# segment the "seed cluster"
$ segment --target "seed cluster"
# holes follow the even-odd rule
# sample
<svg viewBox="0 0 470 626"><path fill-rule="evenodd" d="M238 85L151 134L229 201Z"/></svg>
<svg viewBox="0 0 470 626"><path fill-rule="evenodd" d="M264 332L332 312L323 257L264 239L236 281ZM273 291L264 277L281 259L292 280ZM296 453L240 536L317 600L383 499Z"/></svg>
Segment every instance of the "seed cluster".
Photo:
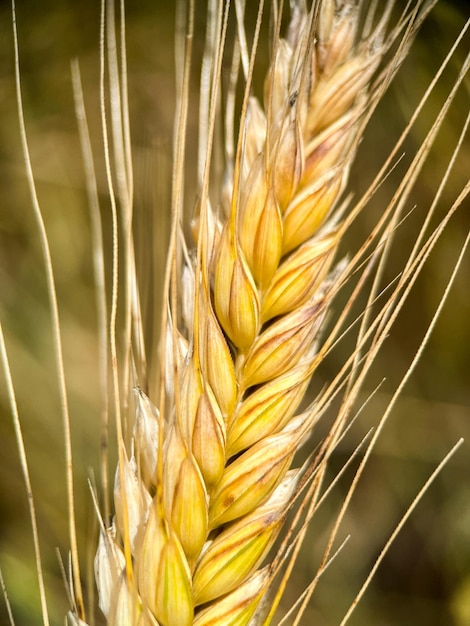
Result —
<svg viewBox="0 0 470 626"><path fill-rule="evenodd" d="M138 390L132 453L117 473L114 498L116 513L114 526L103 530L95 563L101 610L112 625L202 626L256 623L256 611L271 582L269 566L259 569L279 533L301 473L291 467L294 455L313 426L313 411L297 412L319 360L318 348L322 326L336 284L332 264L340 239L336 209L345 185L369 95L367 89L380 61L382 29L378 28L365 40L359 40L357 3L326 0L307 9L302 1L294 3L288 37L277 41L265 83L264 108L251 96L242 123L239 149L223 191L220 210L213 212L207 200L202 207L195 233L198 247L197 261L186 266L182 283L193 305L185 308L186 328L178 328L172 319L167 337L166 402L171 408L163 421L150 399Z"/></svg>

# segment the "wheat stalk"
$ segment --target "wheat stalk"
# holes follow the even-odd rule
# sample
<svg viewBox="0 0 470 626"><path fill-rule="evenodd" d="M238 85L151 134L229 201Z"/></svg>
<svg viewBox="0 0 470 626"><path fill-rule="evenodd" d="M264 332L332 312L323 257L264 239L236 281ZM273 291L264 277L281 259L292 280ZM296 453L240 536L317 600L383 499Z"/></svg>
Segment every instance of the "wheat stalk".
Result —
<svg viewBox="0 0 470 626"><path fill-rule="evenodd" d="M343 238L381 182L393 156L361 200L353 205L344 195L351 165L368 119L406 55L415 34L430 7L407 8L390 28L391 2L380 16L355 4L325 0L307 8L303 2L292 3L288 27L284 28L282 7L273 13L271 63L265 78L264 107L253 96L252 82L264 9L261 1L251 43L244 29L244 3L209 4L200 111L199 200L192 226L195 249L185 242L180 225L184 217L183 185L194 6L188 8L175 141L172 208L173 222L162 311L159 392L147 396L146 362L132 234L132 172L126 110L126 73L119 74L112 2L102 17L102 108L106 165L113 220L113 287L109 328L118 459L114 490L114 519L110 521L106 454L103 461L104 513L99 513L100 541L94 564L100 608L108 624L179 626L219 624L270 624L304 536L305 526L323 501L327 462L343 436L361 386L427 258L452 215L468 193L468 184L442 223L412 253L401 277L390 289L373 320L364 317L353 352L330 384L306 407L305 393L315 371L340 339L359 292L388 247L402 215L402 207L451 102L446 103L392 201L388 204L366 243L350 260L334 261ZM293 459L335 397L344 391L343 400L328 433L308 462L298 469ZM73 487L70 476L73 611L68 615L71 625L89 624L83 601L74 532ZM113 144L119 177L116 194L108 145L106 99L104 91L105 38L108 46ZM301 600L297 623L319 578L331 562L336 535L349 500L348 496L331 532L315 579ZM119 246L123 246L125 282L124 348L121 355L117 331L119 280ZM356 272L360 280L334 326L327 324L333 299ZM224 182L214 159L222 99L227 102ZM222 92L222 69L233 10L237 20L228 92ZM265 563L291 509L298 501L306 522L293 521L283 542ZM388 414L386 410L351 487L351 494ZM238 122L234 121L240 67L244 86ZM74 70L79 118L83 119L78 69ZM82 121L82 144L87 151L87 129ZM378 296L375 286L370 295L371 308ZM90 182L90 199L96 206L96 194ZM106 312L102 298L103 338Z"/></svg>

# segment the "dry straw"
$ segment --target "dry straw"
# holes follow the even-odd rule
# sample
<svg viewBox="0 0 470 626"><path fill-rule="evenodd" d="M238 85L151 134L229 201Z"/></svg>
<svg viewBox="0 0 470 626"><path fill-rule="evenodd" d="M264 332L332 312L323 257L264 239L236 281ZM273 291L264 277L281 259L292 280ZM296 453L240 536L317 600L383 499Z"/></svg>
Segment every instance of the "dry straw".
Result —
<svg viewBox="0 0 470 626"><path fill-rule="evenodd" d="M201 80L197 209L191 224L194 244L182 234L185 154L195 6L180 7L179 19L186 36L180 42L180 79L174 150L172 227L162 309L159 384L149 387L132 238L132 173L127 115L125 67L117 57L112 2L102 12L103 77L107 58L115 165L109 155L107 99L102 81L103 125L114 237L111 311L107 321L105 297L101 300L103 355L110 354L118 455L112 508L109 503L106 454L102 473L103 509L99 514L100 540L94 563L99 607L108 624L118 626L189 626L270 624L297 556L308 523L330 489L324 483L327 462L343 436L362 383L437 239L468 190L468 185L436 229L418 241L401 276L380 299L375 282L369 296L370 309L377 298L381 304L370 320L367 309L357 322L356 347L332 381L313 400L305 395L313 374L344 331L357 296L373 271L378 277L407 198L452 99L445 104L390 204L384 208L368 240L350 259L338 260L338 249L351 224L370 199L398 154L400 142L362 199L353 204L345 192L352 163L366 123L406 55L417 30L431 6L418 2L392 18L393 3L318 1L309 6L298 0L287 10L276 4L266 9L261 2L251 31L246 27L245 4L209 1ZM394 399L367 448L340 513L334 520L317 575L292 611L291 622L299 622L318 580L332 559L337 532L349 500ZM73 490L70 478L71 586L74 599L68 622L75 626L93 623L83 600L74 533ZM260 58L258 37L269 12L272 42L262 101L254 97L253 72ZM344 395L327 434L299 469L296 456L331 403L340 394ZM77 109L85 155L90 152L77 66L73 67ZM91 159L87 156L90 198L95 219L96 249L100 258L101 237ZM354 274L358 282L332 325L335 297ZM214 156L223 135L224 172ZM124 302L124 324L117 334L120 301ZM97 274L102 284L102 267L98 259ZM113 166L119 174L114 192Z"/></svg>

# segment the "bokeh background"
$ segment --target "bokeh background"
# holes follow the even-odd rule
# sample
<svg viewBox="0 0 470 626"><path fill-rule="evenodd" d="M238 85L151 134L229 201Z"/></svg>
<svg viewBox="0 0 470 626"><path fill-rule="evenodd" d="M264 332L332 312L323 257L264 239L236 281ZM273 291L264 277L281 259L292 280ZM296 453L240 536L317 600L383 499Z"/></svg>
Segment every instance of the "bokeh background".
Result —
<svg viewBox="0 0 470 626"><path fill-rule="evenodd" d="M467 626L470 622L470 259L468 255L421 361L385 429L358 488L339 536L352 535L349 543L321 581L302 624L337 625L392 530L431 471L461 436L467 440L432 486L391 548L351 621L352 626ZM109 204L105 183L99 119L99 3L95 1L19 0L17 10L25 118L36 184L50 242L58 294L64 346L65 367L72 422L79 540L85 570L93 555L93 512L86 478L99 474L100 417L97 339L89 217L70 77L70 59L79 59L95 155L104 224L109 226ZM55 548L67 564L68 549L63 440L46 286L38 233L31 206L21 151L15 93L10 3L0 1L0 318L6 337L36 501L51 623L60 625L69 606ZM175 93L174 76L174 3L143 0L127 4L127 32L130 110L135 176L135 207L139 265L149 290L158 291L158 270L164 261ZM333 459L331 473L339 469L370 426L374 425L410 362L437 305L470 224L468 199L451 222L428 264L366 384L364 395L386 379ZM466 2L441 0L423 27L413 51L372 120L351 175L351 189L359 195L384 159L469 14ZM18 626L41 624L27 503L3 377L0 386L0 564ZM415 209L400 232L386 278L391 281L398 272L431 200L469 108L470 94L468 80L448 116L408 207ZM406 143L403 163L385 183L354 228L345 250L354 249L373 225L452 85L470 45L468 34ZM347 489L351 473L342 481L316 517L283 605L284 610L314 575L329 523ZM467 139L443 197L441 215L467 181L470 168L470 147ZM317 389L334 372L348 349L347 340L322 370ZM196 18L196 51L203 46L204 12ZM195 118L190 119L188 136L191 162L197 137ZM188 205L193 208L194 187L190 170L187 189ZM150 334L155 326L150 323L152 297L148 297L147 318ZM7 623L4 603L0 601L0 624Z"/></svg>

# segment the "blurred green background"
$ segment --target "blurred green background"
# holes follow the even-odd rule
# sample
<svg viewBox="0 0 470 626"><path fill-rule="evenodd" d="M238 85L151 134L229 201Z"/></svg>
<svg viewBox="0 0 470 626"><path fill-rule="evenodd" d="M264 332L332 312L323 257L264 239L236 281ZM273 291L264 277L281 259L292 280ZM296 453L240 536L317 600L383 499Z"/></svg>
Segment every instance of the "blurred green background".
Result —
<svg viewBox="0 0 470 626"><path fill-rule="evenodd" d="M428 475L459 437L466 437L466 442L431 488L395 542L350 623L357 626L470 625L470 260L468 254L439 323L420 363L386 427L350 507L339 537L352 534L348 545L322 579L302 624L337 625L388 536ZM105 182L99 120L99 3L95 0L38 2L19 0L17 10L25 118L37 190L51 246L62 325L66 376L72 422L80 547L86 569L94 550L90 537L94 517L86 477L98 474L100 418L97 340L89 218L70 78L70 59L79 58L92 135L104 224L109 226L109 206ZM0 319L5 332L37 505L40 536L52 624L62 624L68 605L55 548L66 563L68 545L62 432L45 277L37 228L33 216L21 151L15 97L13 47L9 2L0 2ZM175 92L173 50L174 19L172 2L127 2L127 28L130 109L135 175L135 207L139 265L154 290L158 289L157 278L147 266L163 264ZM437 304L470 224L468 199L447 228L369 379L364 394L387 378L334 458L331 471L340 468L368 428L375 424L409 363ZM372 120L351 175L353 192L360 194L386 156L465 20L466 2L441 1L423 27L413 52ZM41 624L26 497L3 378L0 387L0 562L18 626ZM427 210L469 108L468 80L448 117L408 207L416 208L400 231L386 279L391 280L399 272L423 214ZM452 84L470 44L467 36L405 145L405 161L380 189L367 211L354 226L344 251L354 249L373 225ZM319 511L285 599L284 610L314 575L329 523L348 487L349 474ZM452 203L469 176L470 148L467 139L445 192L441 212ZM318 387L335 371L348 349L347 340L324 369ZM189 159L194 161L196 123L193 110L189 125ZM196 49L200 51L204 29L203 12L196 19ZM194 186L190 172L187 194L192 209ZM0 601L0 624L7 623L4 605Z"/></svg>

